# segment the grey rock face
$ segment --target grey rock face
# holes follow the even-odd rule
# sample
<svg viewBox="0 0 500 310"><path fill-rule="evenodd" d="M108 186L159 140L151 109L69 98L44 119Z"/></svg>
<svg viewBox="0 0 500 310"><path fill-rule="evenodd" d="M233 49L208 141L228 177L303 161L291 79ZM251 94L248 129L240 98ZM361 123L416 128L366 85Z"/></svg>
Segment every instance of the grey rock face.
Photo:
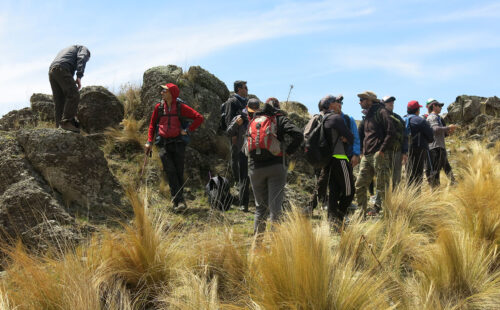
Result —
<svg viewBox="0 0 500 310"><path fill-rule="evenodd" d="M60 224L69 225L74 224L71 216L65 211L61 202L44 180L24 157L23 151L16 140L12 133L0 133L0 235L3 240L11 241L20 236L25 243L31 243L35 245L26 233L36 226L48 220L53 220Z"/></svg>
<svg viewBox="0 0 500 310"><path fill-rule="evenodd" d="M34 93L30 98L31 109L34 115L38 120L48 122L55 122L55 117L54 113L55 107L52 96L40 93Z"/></svg>
<svg viewBox="0 0 500 310"><path fill-rule="evenodd" d="M130 211L128 204L121 201L124 194L123 190L109 170L107 163L102 152L93 141L78 134L55 129L40 129L38 130L22 130L17 135L17 139L24 150L25 157L31 164L43 177L50 186L61 194L68 208L68 212L75 216L83 216L97 220L105 220L111 216L120 216Z"/></svg>
<svg viewBox="0 0 500 310"><path fill-rule="evenodd" d="M101 86L89 86L82 89L80 93L80 101L77 116L83 130L89 133L103 132L108 127L116 127L123 120L124 114L124 106L117 98L117 97L105 88Z"/></svg>
<svg viewBox="0 0 500 310"><path fill-rule="evenodd" d="M481 113L481 102L483 102L487 99L485 97L473 96L462 95L457 97L454 103L448 106L448 112L444 118L447 123L453 123L464 124L472 121L475 117Z"/></svg>
<svg viewBox="0 0 500 310"><path fill-rule="evenodd" d="M17 130L21 128L30 127L35 127L37 124L37 120L32 111L31 108L24 108L20 110L15 110L11 111L5 115L0 119L0 130L8 131Z"/></svg>
<svg viewBox="0 0 500 310"><path fill-rule="evenodd" d="M500 98L499 98L495 96L489 98L482 104L481 108L481 112L484 114L489 115L495 117L500 117Z"/></svg>

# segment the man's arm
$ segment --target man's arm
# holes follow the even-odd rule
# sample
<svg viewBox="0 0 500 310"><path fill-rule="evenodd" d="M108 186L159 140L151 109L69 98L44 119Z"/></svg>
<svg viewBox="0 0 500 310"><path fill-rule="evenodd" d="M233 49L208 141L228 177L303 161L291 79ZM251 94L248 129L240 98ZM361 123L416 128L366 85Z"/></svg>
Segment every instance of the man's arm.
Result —
<svg viewBox="0 0 500 310"><path fill-rule="evenodd" d="M354 136L350 129L347 127L342 116L338 114L332 116L326 121L331 121L332 123L329 127L333 128L333 129L337 130L338 133L340 137L342 137L346 138L348 144L353 144L354 138Z"/></svg>
<svg viewBox="0 0 500 310"><path fill-rule="evenodd" d="M77 61L76 74L77 78L82 78L84 74L86 64L90 57L90 53L88 49L84 46L80 46L77 52Z"/></svg>
<svg viewBox="0 0 500 310"><path fill-rule="evenodd" d="M192 132L196 130L202 123L204 121L204 117L202 115L192 108L185 104L181 104L181 116L194 120L188 128L188 130Z"/></svg>

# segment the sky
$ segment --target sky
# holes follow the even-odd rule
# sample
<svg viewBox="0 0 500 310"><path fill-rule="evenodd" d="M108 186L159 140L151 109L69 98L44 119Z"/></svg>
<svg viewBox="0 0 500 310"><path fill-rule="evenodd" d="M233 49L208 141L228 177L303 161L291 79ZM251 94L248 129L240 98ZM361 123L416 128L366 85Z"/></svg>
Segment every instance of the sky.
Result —
<svg viewBox="0 0 500 310"><path fill-rule="evenodd" d="M305 104L311 113L317 113L317 102L327 94L344 94L343 111L360 120L361 113L357 94L369 89L379 96L392 95L396 97L395 111L403 115L408 101L417 99L421 104L431 97L449 105L459 95L500 96L500 1L434 1L421 0L379 1L361 0L339 1L272 1L268 0L240 1L62 1L48 0L44 1L0 0L0 115L29 106L29 98L34 93L51 93L48 77L49 65L59 50L73 44L80 44L88 47L92 55L82 80L82 86L101 85L116 93L126 83L141 85L144 71L155 66L174 64L186 70L192 65L199 65L221 79L231 91L234 80L247 80L249 91L263 100L272 96L285 102L293 84L289 99Z"/></svg>

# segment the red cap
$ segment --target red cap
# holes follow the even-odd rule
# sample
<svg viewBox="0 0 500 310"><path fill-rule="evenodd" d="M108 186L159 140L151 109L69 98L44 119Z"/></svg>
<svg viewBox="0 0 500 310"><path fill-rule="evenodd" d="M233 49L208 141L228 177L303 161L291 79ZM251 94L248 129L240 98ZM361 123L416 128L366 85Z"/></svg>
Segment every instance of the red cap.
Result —
<svg viewBox="0 0 500 310"><path fill-rule="evenodd" d="M422 107L424 106L420 105L418 101L414 100L408 102L407 108L412 110L415 109L420 108L418 107Z"/></svg>

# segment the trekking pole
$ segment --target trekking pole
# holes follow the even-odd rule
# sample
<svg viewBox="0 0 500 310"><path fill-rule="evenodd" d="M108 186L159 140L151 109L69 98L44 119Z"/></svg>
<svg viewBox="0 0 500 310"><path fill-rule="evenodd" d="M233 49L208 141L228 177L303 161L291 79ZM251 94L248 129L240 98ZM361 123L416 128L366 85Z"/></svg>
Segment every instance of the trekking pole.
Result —
<svg viewBox="0 0 500 310"><path fill-rule="evenodd" d="M294 86L295 85L291 84L290 87L286 102L286 105L288 103L291 92Z"/></svg>

